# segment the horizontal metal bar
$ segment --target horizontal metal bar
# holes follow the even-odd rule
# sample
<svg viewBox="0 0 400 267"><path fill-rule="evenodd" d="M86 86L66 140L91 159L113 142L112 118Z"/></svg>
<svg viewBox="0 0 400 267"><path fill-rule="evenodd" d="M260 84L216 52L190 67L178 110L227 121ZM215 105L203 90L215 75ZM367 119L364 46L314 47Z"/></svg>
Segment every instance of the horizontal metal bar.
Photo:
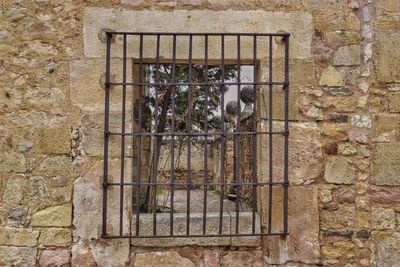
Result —
<svg viewBox="0 0 400 267"><path fill-rule="evenodd" d="M269 85L284 86L288 86L289 84L290 83L282 82L223 82L225 83L219 82L211 82L213 83L207 82L187 82L165 83L150 83L152 82L144 83L132 83L110 82L109 85L112 86L121 86L125 85L134 86L217 86L224 85L228 86L233 85L240 85L244 86L249 85Z"/></svg>
<svg viewBox="0 0 400 267"><path fill-rule="evenodd" d="M176 132L172 133L166 132L162 133L148 132L130 133L108 132L108 135L127 136L199 136L197 137L206 136L224 136L245 135L286 135L289 133L284 131L270 132L263 132L259 131L261 132L229 132L221 133L223 132L196 133L192 133Z"/></svg>
<svg viewBox="0 0 400 267"><path fill-rule="evenodd" d="M202 235L204 234L194 235L138 235L140 236L132 235L121 236L115 235L103 235L100 237L106 239L117 238L133 238L131 239L140 238L194 238L215 237L226 237L257 236L286 236L290 234L288 233L281 233L277 232L275 233L259 233L251 234L253 233L245 234L208 234Z"/></svg>
<svg viewBox="0 0 400 267"><path fill-rule="evenodd" d="M119 185L134 186L139 184L142 185L153 185L151 186L158 185L156 186L163 185L167 186L178 185L182 185L189 186L187 185L194 186L219 186L223 185L242 186L256 186L273 185L278 186L278 185L282 186L286 186L286 182L275 182L269 183L271 182L253 183L222 183L218 182L214 183L205 183L207 184L201 183L175 183L177 182L171 183L161 183L154 182L156 183L150 182L141 182L139 183L135 182L133 183L108 183L105 185L110 186L121 186Z"/></svg>
<svg viewBox="0 0 400 267"><path fill-rule="evenodd" d="M220 59L218 59L208 58L208 66L221 66L222 64L227 65L233 66L237 65L237 61L236 59L226 58L222 63ZM255 63L252 59L243 58L242 60L241 58L241 65L246 66L256 66L255 68L257 69L259 65L260 61L261 60L257 60ZM192 64L195 65L205 65L205 59L203 58L193 58L192 60ZM156 65L157 61L153 58L143 58L142 63L143 64ZM190 65L188 59L186 58L177 58L176 60L176 64L181 65ZM171 65L172 63L172 59L166 58L160 58L159 60L159 64L162 65ZM133 64L138 64L141 62L137 60L139 59L133 58L132 61Z"/></svg>
<svg viewBox="0 0 400 267"><path fill-rule="evenodd" d="M216 32L208 33L204 32L200 33L188 32L138 32L113 31L106 31L106 34L113 35L150 35L171 36L275 36L286 37L290 36L290 33L284 33L286 32L278 33L245 33L247 32L239 33L214 33Z"/></svg>

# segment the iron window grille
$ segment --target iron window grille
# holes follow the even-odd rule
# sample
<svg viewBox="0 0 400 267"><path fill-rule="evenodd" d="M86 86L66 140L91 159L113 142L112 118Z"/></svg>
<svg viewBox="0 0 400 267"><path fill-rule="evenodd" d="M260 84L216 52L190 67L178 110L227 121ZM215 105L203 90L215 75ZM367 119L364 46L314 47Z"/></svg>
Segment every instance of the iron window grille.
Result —
<svg viewBox="0 0 400 267"><path fill-rule="evenodd" d="M102 226L102 238L218 237L280 235L288 235L288 191L289 105L289 33L178 33L106 32L106 61L105 96L103 195ZM274 180L273 136L281 136L283 140L283 180ZM273 90L283 90L283 130L274 130ZM116 90L120 95L120 130L110 130L111 96ZM274 79L273 46L277 39L282 42L283 55L281 59L284 72L282 80ZM177 181L176 146L179 139L186 148L187 166L182 181ZM193 180L192 163L194 144L200 147L203 158L202 181ZM273 211L275 204L273 194L274 187L280 187L283 194L280 205L282 220L281 226L276 232L272 228L274 221ZM216 193L218 200L217 208L214 212L218 221L216 229L208 229L208 200L211 192ZM170 148L162 150L169 158L169 173L162 179L159 169L161 149L156 149L158 141ZM110 178L110 149L119 149L119 179ZM214 95L218 93L217 108L220 119L212 129L209 110L211 87ZM257 155L265 152L268 158L269 174L265 179L259 179ZM202 125L193 127L193 97L203 100L204 117L196 119ZM217 144L219 172L210 179L210 154L214 153L210 143ZM178 214L174 206L174 197L177 191L187 192L184 201L185 211ZM268 201L265 221L260 221L260 194L266 193ZM172 49L170 58L161 55L162 38L170 38ZM115 57L120 58L117 68L122 68L122 80L114 81L112 62ZM164 128L160 131L161 106L168 100L171 108L167 112ZM187 58L177 57L177 39L187 43ZM218 41L218 58L209 58L210 38ZM161 190L168 191L167 207L160 207L157 194ZM179 102L187 101L184 119L178 121L177 112ZM227 179L226 166L229 155L233 158L233 178ZM231 213L233 230L225 231L224 213ZM252 81L244 81L240 78L246 66L251 66ZM245 201L252 221L242 221L240 214ZM267 81L260 78L260 58L265 59ZM228 88L236 88L235 103L230 95L230 107L226 106ZM241 57L244 38L248 49L252 47L252 56ZM241 171L244 153L250 160L246 163L249 170L244 176ZM227 39L230 39L230 49L235 48L235 57L226 57ZM259 130L262 111L268 124L268 130ZM202 211L195 213L190 210L196 201L201 203ZM193 58L194 51L200 47L204 54L204 58ZM133 74L127 69L130 61L136 74L130 82L128 76ZM193 198L192 188L200 188L201 198ZM262 152L261 136L266 136L267 150ZM167 223L168 228L159 231L160 219ZM230 198L234 208L227 212L225 205ZM143 51L151 49L156 55L147 58ZM163 66L170 69L170 76L164 77ZM200 228L192 225L195 217L200 221ZM129 89L137 95L128 100ZM120 138L118 142L109 144L112 137ZM144 161L148 162L149 172L145 173ZM241 233L241 225L246 224L248 230ZM227 79L225 74L230 70L234 76ZM261 40L265 41L264 49L259 49ZM242 116L250 118L243 126ZM234 151L228 155L228 142ZM201 41L194 49L194 38ZM199 72L201 77L194 78L194 71ZM242 111L243 99L247 98L244 109ZM203 111L196 110L196 115L201 116ZM131 165L131 171L126 170L126 164ZM244 152L243 142L249 146ZM163 98L168 90L169 98ZM135 42L136 46L130 45L129 41ZM246 201L241 195L247 193ZM135 52L130 57L128 50ZM179 80L177 76L183 74L183 78ZM267 91L267 105L264 95ZM266 51L262 56L260 50ZM177 225L183 229L176 230Z"/></svg>

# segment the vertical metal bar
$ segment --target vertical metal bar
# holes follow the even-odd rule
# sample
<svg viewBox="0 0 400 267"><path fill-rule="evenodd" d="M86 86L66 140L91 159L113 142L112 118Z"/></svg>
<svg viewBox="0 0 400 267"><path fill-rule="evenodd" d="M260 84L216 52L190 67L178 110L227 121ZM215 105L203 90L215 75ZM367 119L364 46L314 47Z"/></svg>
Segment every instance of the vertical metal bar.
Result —
<svg viewBox="0 0 400 267"><path fill-rule="evenodd" d="M139 236L140 228L139 220L140 208L140 183L142 179L141 176L141 164L142 142L142 136L139 134L138 139L138 143L137 162L137 174L136 197L136 230L135 232L136 236ZM141 133L142 131L142 91L143 87L142 83L143 77L143 35L140 35L139 46L139 83L141 84L139 87L139 93L138 100L139 104L138 121L139 133Z"/></svg>
<svg viewBox="0 0 400 267"><path fill-rule="evenodd" d="M170 202L170 235L173 236L173 230L174 220L173 222L174 214L174 194L175 172L175 168L174 164L175 158L174 152L175 146L175 137L173 134L171 137L171 154L170 161L171 159L170 172L171 191ZM172 115L171 130L174 134L175 130L175 122L176 118L175 109L176 79L176 34L173 34L173 46L172 79L172 93L171 97L172 97L171 105Z"/></svg>
<svg viewBox="0 0 400 267"><path fill-rule="evenodd" d="M225 130L225 123L224 119L225 115L224 95L224 91L225 85L224 87L225 75L224 77L225 72L224 68L225 60L225 43L224 34L221 37L221 83L220 87L221 99L221 130L222 134L220 138L221 138L221 150L220 154L221 158L220 177L221 183L220 206L219 234L222 235L223 213L224 188L225 178L225 143L226 139Z"/></svg>
<svg viewBox="0 0 400 267"><path fill-rule="evenodd" d="M108 141L109 135L109 111L110 89L110 66L111 48L111 44L112 34L107 33L107 37L106 60L106 75L105 90L106 88L105 97L105 110L104 133L104 157L103 180L103 199L102 222L102 236L107 236L107 200L108 178L108 149L109 139Z"/></svg>
<svg viewBox="0 0 400 267"><path fill-rule="evenodd" d="M158 162L158 156L156 152L153 156L153 169L152 173L153 177L152 176L153 188L153 236L157 235L156 234L157 224L156 226L157 220L156 210L157 206L157 200L156 195L157 185L155 184L157 180L158 168L157 170ZM156 54L156 83L158 84L160 79L160 35L157 35ZM159 100L158 96L159 92L159 85L156 85L155 88L155 108L154 112L155 122L155 131L157 134L158 130L158 116ZM156 148L158 144L157 137L155 137L154 142L154 147ZM155 152L158 149L154 149Z"/></svg>
<svg viewBox="0 0 400 267"><path fill-rule="evenodd" d="M268 215L268 233L271 233L272 219L272 202L273 184L272 186L273 178L273 157L272 152L273 154L272 144L273 138L272 134L269 134L269 188L269 192ZM272 47L273 43L272 40L272 36L270 36L269 39L269 83L270 81L269 90L269 113L268 117L269 123L269 132L272 133L273 122L273 118L272 114L273 110L273 103L272 99L273 95L273 88L272 83L273 79L272 74L273 76L273 62Z"/></svg>
<svg viewBox="0 0 400 267"><path fill-rule="evenodd" d="M288 177L288 168L289 146L289 122L288 124L289 118L289 37L287 36L284 38L285 42L285 84L284 88L285 92L285 143L284 152L285 150L284 159L284 184L285 182L284 189L284 212L283 216L284 220L283 230L284 234L288 234L288 188L289 184Z"/></svg>
<svg viewBox="0 0 400 267"><path fill-rule="evenodd" d="M239 158L240 152L240 145L239 143L240 135L234 135L235 141L235 174L237 186L236 189L236 225L235 223L236 229L235 228L236 234L238 234L239 228L239 220L240 198L241 183L240 178L240 162ZM237 114L237 119L236 132L240 132L241 114L241 102L240 98L241 80L241 58L240 47L241 49L240 40L240 35L237 35L237 80L238 84L237 93L237 101L238 105Z"/></svg>
<svg viewBox="0 0 400 267"><path fill-rule="evenodd" d="M253 185L252 190L252 234L255 234L256 214L257 206L256 202L257 198L256 191L257 187L256 183L257 183L256 165L257 163L256 152L257 148L256 141L257 136L258 135L254 134L251 136L252 140L252 181ZM253 40L253 83L254 81L253 90L253 132L257 132L256 110L257 96L257 90L255 82L256 82L257 77L257 35L254 35Z"/></svg>
<svg viewBox="0 0 400 267"><path fill-rule="evenodd" d="M193 37L191 34L189 37L189 53L188 80L189 84L188 89L188 100L187 129L187 133L191 135L192 129L192 123L191 119L192 113L191 115L192 107L192 84L191 86L192 80L192 49ZM191 139L189 135L187 139L188 144L187 163L187 215L186 230L186 234L189 235L190 231L190 204L191 176Z"/></svg>
<svg viewBox="0 0 400 267"><path fill-rule="evenodd" d="M119 235L122 236L123 230L123 217L124 211L123 213L124 191L124 177L125 173L124 172L125 164L124 159L125 161L125 123L126 101L126 75L127 47L127 37L125 33L123 36L123 73L122 98L122 102L121 131L122 135L121 136L121 150L120 161L121 159L120 168L121 166L120 175L120 215Z"/></svg>
<svg viewBox="0 0 400 267"><path fill-rule="evenodd" d="M204 121L205 132L204 147L204 188L203 211L203 236L206 232L206 227L207 219L206 221L207 205L207 195L208 171L208 118L208 100L209 102L208 95L208 89L209 91L208 82L208 35L205 35L205 84L206 82L205 89L205 98Z"/></svg>

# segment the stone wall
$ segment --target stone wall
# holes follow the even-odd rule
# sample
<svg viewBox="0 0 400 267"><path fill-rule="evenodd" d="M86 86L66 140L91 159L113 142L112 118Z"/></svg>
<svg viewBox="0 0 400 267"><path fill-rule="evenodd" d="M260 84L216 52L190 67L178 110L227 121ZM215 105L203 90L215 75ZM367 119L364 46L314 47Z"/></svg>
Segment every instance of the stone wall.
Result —
<svg viewBox="0 0 400 267"><path fill-rule="evenodd" d="M396 0L247 0L112 0L106 1L86 0L3 0L0 6L0 241L0 266L43 266L259 266L396 266L400 261L400 166L399 124L400 120L400 33L400 2ZM204 246L148 247L130 246L129 240L101 239L101 195L104 97L103 81L105 45L101 30L105 28L130 31L257 32L287 31L291 33L290 67L290 95L289 222L290 237L263 238L261 247L232 246ZM120 93L113 89L111 107L112 128L120 125ZM258 154L258 173L262 176L268 173L268 159ZM118 175L119 161L112 158L111 173ZM279 227L281 214L277 212L274 227ZM277 158L273 159L277 167L281 162L277 146ZM276 104L276 120L283 114L279 112L280 105ZM266 65L260 71L263 78L268 73ZM267 127L267 122L260 120L260 128ZM117 156L119 151L110 150L111 157ZM276 189L274 199L279 200L280 192ZM110 139L111 144L118 144L119 139ZM283 141L277 138L274 143L278 146ZM116 72L114 77L117 81L121 73ZM268 143L261 139L259 147ZM260 119L268 117L261 112ZM277 45L276 55L281 56Z"/></svg>

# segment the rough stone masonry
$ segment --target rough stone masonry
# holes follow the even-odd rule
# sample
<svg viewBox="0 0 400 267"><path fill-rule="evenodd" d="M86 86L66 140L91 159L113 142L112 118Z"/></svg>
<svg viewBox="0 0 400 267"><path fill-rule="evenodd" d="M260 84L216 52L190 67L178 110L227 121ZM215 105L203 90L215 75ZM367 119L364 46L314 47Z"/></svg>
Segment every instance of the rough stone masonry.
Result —
<svg viewBox="0 0 400 267"><path fill-rule="evenodd" d="M0 9L0 266L271 266L399 266L400 262L400 49L400 0L107 0L2 0ZM290 68L290 98L289 225L290 237L263 238L260 246L245 246L239 242L218 246L203 240L204 245L188 246L184 244L172 246L131 246L128 240L101 240L101 194L104 94L101 82L104 71L104 45L101 33L103 29L136 31L235 32L267 32L286 31L291 33ZM113 92L115 102L110 103L112 116L118 118L120 109L118 92ZM260 174L268 171L266 161L258 157ZM118 174L118 164L115 159L110 171Z"/></svg>

